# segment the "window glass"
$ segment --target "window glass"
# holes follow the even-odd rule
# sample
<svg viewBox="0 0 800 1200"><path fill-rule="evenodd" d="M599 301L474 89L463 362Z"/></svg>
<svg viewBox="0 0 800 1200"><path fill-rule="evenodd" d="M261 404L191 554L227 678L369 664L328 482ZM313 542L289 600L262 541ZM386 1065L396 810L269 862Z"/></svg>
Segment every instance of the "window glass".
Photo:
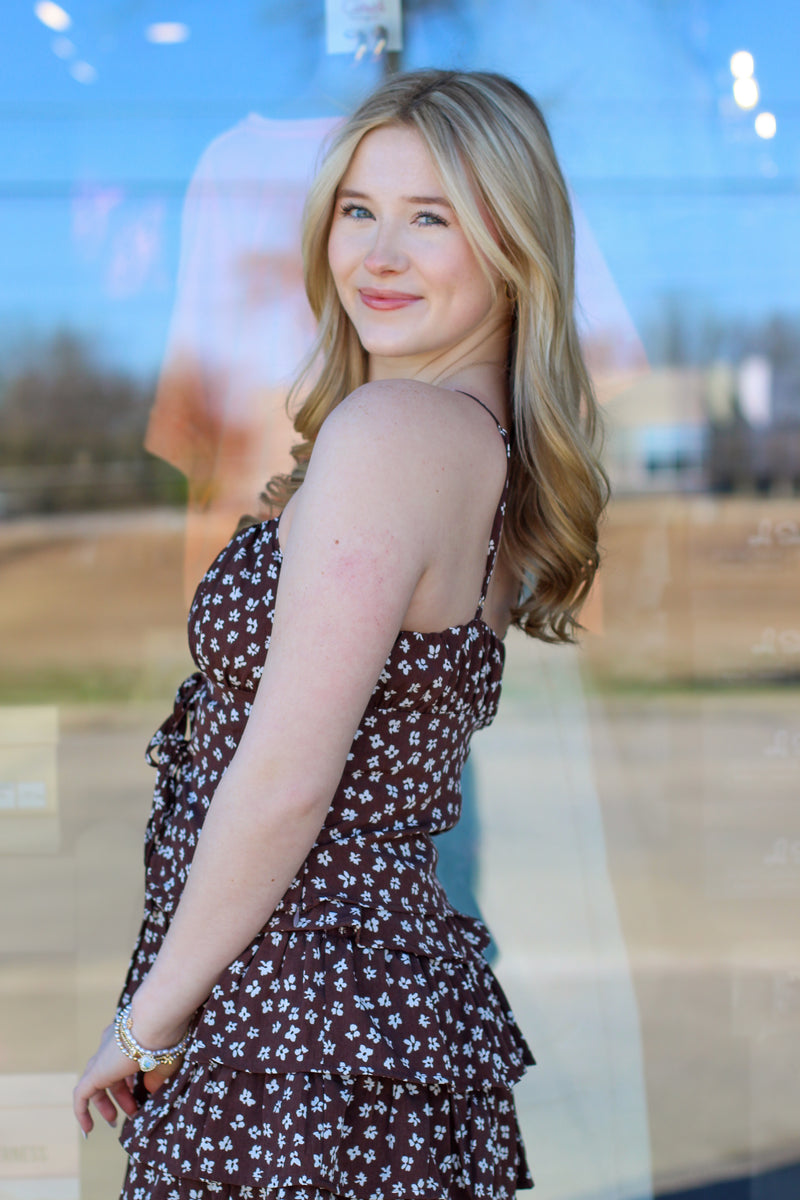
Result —
<svg viewBox="0 0 800 1200"><path fill-rule="evenodd" d="M8 7L0 91L0 941L6 962L0 994L0 1192L11 1197L108 1197L120 1183L124 1155L104 1129L80 1155L68 1097L76 1075L112 1015L141 913L141 844L154 778L142 752L193 665L185 639L187 606L204 571L273 472L288 468L294 435L283 409L289 383L313 335L300 264L299 213L326 135L389 72L423 66L492 69L512 76L541 103L574 197L580 331L603 411L613 497L602 532L603 559L579 647L553 647L509 633L503 703L494 725L474 741L460 829L441 838L441 873L456 907L484 914L494 937L488 953L538 1060L517 1093L532 1171L544 1200L722 1195L784 1200L800 1193L800 809L800 614L800 240L797 213L800 8L786 0L716 5L707 0L539 0L408 0L399 6L400 44L372 16L353 18L349 49L329 53L325 5L266 0L175 7L65 1Z"/></svg>

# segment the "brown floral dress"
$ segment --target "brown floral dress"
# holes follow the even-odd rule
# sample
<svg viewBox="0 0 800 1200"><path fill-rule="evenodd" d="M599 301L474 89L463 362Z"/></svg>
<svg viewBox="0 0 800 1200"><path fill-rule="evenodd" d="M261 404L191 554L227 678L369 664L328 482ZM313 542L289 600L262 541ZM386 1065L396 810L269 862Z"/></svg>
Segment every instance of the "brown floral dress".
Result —
<svg viewBox="0 0 800 1200"><path fill-rule="evenodd" d="M508 480L494 522L479 605L472 621L436 633L400 632L372 693L322 829L305 862L260 934L223 973L199 1015L193 1040L180 1070L125 1123L121 1139L130 1156L123 1200L327 1200L342 1196L352 1200L503 1200L531 1184L510 1091L533 1059L482 951L490 940L482 922L453 911L435 874L437 854L430 835L454 827L460 812L460 778L471 734L494 719L499 697L505 647L481 615L499 541ZM179 687L173 712L150 741L148 758L158 771L147 831L145 913L121 1002L131 999L157 953L186 880L206 810L241 737L268 650L282 557L274 519L237 533L210 567L195 595L189 618L189 641L198 670Z"/></svg>

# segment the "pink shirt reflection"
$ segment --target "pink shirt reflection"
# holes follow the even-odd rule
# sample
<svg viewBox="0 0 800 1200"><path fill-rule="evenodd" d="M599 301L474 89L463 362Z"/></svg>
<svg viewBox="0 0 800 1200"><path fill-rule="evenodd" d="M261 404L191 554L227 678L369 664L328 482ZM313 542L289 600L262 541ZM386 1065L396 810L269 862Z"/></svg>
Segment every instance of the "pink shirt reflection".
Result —
<svg viewBox="0 0 800 1200"><path fill-rule="evenodd" d="M293 430L284 410L288 384L313 335L313 320L303 288L299 230L303 203L325 135L336 125L336 119L273 120L252 114L207 146L190 183L183 210L180 269L167 349L145 440L146 447L184 472L189 484L184 588L188 599L213 558L228 539L242 512L254 512L260 490L272 473L289 469Z"/></svg>

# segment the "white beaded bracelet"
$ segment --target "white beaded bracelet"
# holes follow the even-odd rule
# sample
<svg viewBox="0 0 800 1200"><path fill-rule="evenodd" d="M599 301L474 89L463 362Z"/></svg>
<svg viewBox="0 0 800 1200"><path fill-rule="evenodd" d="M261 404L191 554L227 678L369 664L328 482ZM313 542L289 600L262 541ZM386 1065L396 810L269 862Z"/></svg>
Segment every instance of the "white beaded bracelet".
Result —
<svg viewBox="0 0 800 1200"><path fill-rule="evenodd" d="M139 1071L147 1073L162 1065L171 1065L183 1056L190 1040L190 1031L186 1033L179 1043L169 1048L158 1050L148 1050L141 1046L133 1036L132 1029L131 1004L117 1011L114 1023L114 1034L115 1040L122 1053L136 1062Z"/></svg>

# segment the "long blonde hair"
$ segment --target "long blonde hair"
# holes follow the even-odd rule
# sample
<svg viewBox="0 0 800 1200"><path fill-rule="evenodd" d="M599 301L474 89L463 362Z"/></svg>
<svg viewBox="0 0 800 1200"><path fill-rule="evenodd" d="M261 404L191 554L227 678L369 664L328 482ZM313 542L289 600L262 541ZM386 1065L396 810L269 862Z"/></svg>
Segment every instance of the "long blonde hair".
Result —
<svg viewBox="0 0 800 1200"><path fill-rule="evenodd" d="M527 93L509 79L493 73L423 70L394 76L367 98L336 134L306 201L302 241L306 292L318 325L317 338L289 395L289 406L298 405L293 425L303 440L293 449L294 471L271 480L261 498L270 512L278 512L301 484L318 430L332 409L367 379L367 356L339 300L326 255L337 189L363 136L387 124L409 126L421 136L440 174L447 195L478 258L496 268L515 304L508 367L513 419L509 494L501 550L519 582L518 603L512 611L512 623L529 635L548 641L573 641L580 609L598 566L598 521L608 497L608 485L595 448L598 430L597 406L580 347L574 317L574 229L568 194L542 113ZM480 213L482 203L497 231L492 235Z"/></svg>

